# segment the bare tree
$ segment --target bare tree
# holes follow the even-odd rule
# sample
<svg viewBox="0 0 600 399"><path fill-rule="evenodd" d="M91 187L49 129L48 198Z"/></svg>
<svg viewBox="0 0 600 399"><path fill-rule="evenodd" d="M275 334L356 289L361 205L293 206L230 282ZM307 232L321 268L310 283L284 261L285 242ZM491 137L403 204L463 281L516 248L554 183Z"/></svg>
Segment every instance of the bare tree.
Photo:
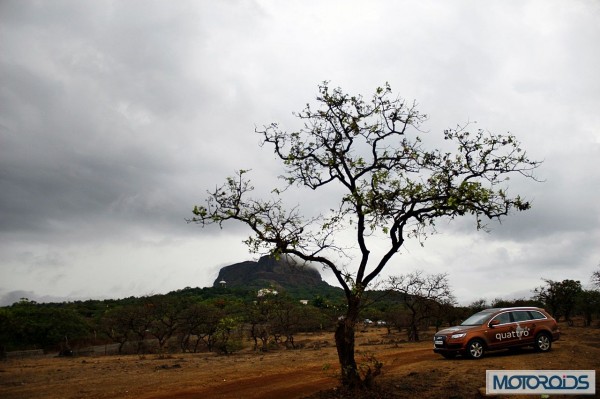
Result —
<svg viewBox="0 0 600 399"><path fill-rule="evenodd" d="M265 144L270 145L285 167L284 186L273 190L271 199L264 200L251 198L253 187L248 178L248 170L240 170L235 177L228 178L225 184L209 192L205 205L193 207L194 216L189 222L220 225L231 220L242 222L252 230L252 234L245 242L253 252L275 255L291 254L302 260L323 265L331 270L345 293L347 306L345 315L337 323L335 337L343 384L350 387L364 386L355 358L355 329L364 292L409 238L423 239L435 230L435 222L441 218L451 219L468 214L475 217L477 229L485 227L483 218L499 219L513 210L525 211L531 204L518 196L509 195L506 187L507 175L522 175L530 179L539 162L530 160L513 135L495 135L483 130L471 131L467 125L444 131L443 139L457 148L452 152L425 149L420 136L420 126L427 118L417 110L416 104L392 97L390 86L378 88L368 102L361 97L348 95L338 88L331 90L326 82L319 86L318 109L308 106L296 115L303 123L303 127L291 133L281 130L276 123L256 130ZM303 215L299 206L284 206L285 194L293 187L305 188L338 197L332 206L319 197L322 208L315 217L313 208ZM355 242L353 253L339 239L341 231L352 232ZM382 236L387 238L387 247L382 254L376 256L372 253L373 239L380 245Z"/></svg>
<svg viewBox="0 0 600 399"><path fill-rule="evenodd" d="M278 295L275 301L273 312L273 329L274 333L285 337L284 345L288 348L295 349L294 336L300 328L303 315L301 304L284 295Z"/></svg>
<svg viewBox="0 0 600 399"><path fill-rule="evenodd" d="M152 307L147 303L143 305L133 305L128 307L129 325L129 329L133 339L137 342L137 347L136 351L138 354L145 352L145 341L148 335L148 332L154 320L152 313Z"/></svg>
<svg viewBox="0 0 600 399"><path fill-rule="evenodd" d="M192 305L184 315L188 320L188 333L196 339L193 350L196 353L199 343L203 342L209 352L212 352L218 340L217 335L220 321L226 316L227 312L223 309L211 303L205 302Z"/></svg>
<svg viewBox="0 0 600 399"><path fill-rule="evenodd" d="M409 341L419 341L419 326L435 317L439 315L439 311L443 305L455 303L455 299L451 291L447 274L426 274L422 271L416 271L405 275L390 277L389 281L390 289L400 294L405 305L409 311L409 316L408 337Z"/></svg>
<svg viewBox="0 0 600 399"><path fill-rule="evenodd" d="M600 289L600 264L599 266L599 270L593 272L592 274L591 281L594 286L598 289Z"/></svg>
<svg viewBox="0 0 600 399"><path fill-rule="evenodd" d="M269 299L274 296L270 295L265 295L257 300L246 305L246 310L245 319L248 324L250 337L254 342L254 350L256 351L260 350L264 352L268 351L269 338L271 335L272 307L272 303ZM261 346L259 350L259 340L261 342Z"/></svg>
<svg viewBox="0 0 600 399"><path fill-rule="evenodd" d="M152 319L148 329L148 333L156 338L158 342L160 355L163 356L165 347L167 343L179 327L181 309L179 309L174 301L166 296L157 296L149 298L145 306L150 310Z"/></svg>
<svg viewBox="0 0 600 399"><path fill-rule="evenodd" d="M201 327L203 325L207 311L206 310L207 305L202 303L194 303L188 305L182 312L179 317L178 340L182 352L191 351L195 353L197 352L199 344L202 339L200 335Z"/></svg>

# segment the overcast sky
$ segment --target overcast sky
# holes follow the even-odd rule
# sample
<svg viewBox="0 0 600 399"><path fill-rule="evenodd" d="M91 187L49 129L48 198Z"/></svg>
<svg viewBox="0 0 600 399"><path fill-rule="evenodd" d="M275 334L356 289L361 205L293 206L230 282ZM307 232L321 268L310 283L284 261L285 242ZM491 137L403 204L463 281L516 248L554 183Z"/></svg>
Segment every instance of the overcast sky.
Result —
<svg viewBox="0 0 600 399"><path fill-rule="evenodd" d="M439 234L427 240L424 248L411 241L385 270L394 276L419 269L432 273L448 272L458 302L468 303L479 298L528 297L542 279L579 279L585 286L600 263L600 7L598 0L400 1L57 1L0 1L0 306L25 297L40 301L138 296L211 285L220 266L255 258L242 243L247 231L231 224L221 231L185 223L194 204L201 204L206 192L240 168L252 169L255 187L274 188L280 168L270 148L261 148L254 127L277 122L290 131L300 126L291 114L315 99L318 84L325 79L351 93L368 95L388 81L396 95L418 102L420 111L431 115L424 127L431 142L442 141L442 130L470 121L494 133L512 133L520 139L531 158L545 161L536 174L544 183L515 180L510 189L533 201L533 210L513 215L487 233L475 230L472 219L439 225Z"/></svg>

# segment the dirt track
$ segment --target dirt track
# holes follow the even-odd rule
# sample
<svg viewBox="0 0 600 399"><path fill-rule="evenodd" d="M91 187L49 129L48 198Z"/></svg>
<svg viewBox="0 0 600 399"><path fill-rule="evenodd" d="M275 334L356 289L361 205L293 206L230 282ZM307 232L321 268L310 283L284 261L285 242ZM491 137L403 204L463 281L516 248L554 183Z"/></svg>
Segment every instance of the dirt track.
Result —
<svg viewBox="0 0 600 399"><path fill-rule="evenodd" d="M154 355L143 356L52 358L13 360L0 363L0 397L5 399L18 398L135 398L149 399L188 398L299 398L314 395L321 391L331 391L337 384L337 357L332 344L320 349L283 350L262 354L246 352L230 356L219 356L207 353L176 355L162 359ZM372 329L357 336L357 351L373 353L384 365L383 374L377 381L393 392L395 397L443 398L448 397L479 397L479 388L485 386L485 369L600 369L600 329L563 328L563 337L547 355L525 349L518 353L500 352L490 354L479 361L459 360L446 360L432 352L430 340L419 343L391 343L403 336L389 337L384 330ZM331 334L298 337L308 342L332 340Z"/></svg>
<svg viewBox="0 0 600 399"><path fill-rule="evenodd" d="M166 394L146 396L147 399L188 398L208 397L213 398L239 398L274 399L300 397L312 394L321 390L335 387L338 383L333 371L324 371L329 363L309 366L299 364L298 366L268 365L263 368L258 366L255 370L261 370L259 376L242 377L229 381L224 380L215 384L209 384L201 389L173 392ZM407 367L411 364L434 358L430 348L422 348L418 347L402 351L403 355L400 362L396 353L388 353L377 358L389 365L389 369L396 368L401 364L402 367ZM297 360L288 358L281 360L294 362ZM315 357L320 357L318 352Z"/></svg>

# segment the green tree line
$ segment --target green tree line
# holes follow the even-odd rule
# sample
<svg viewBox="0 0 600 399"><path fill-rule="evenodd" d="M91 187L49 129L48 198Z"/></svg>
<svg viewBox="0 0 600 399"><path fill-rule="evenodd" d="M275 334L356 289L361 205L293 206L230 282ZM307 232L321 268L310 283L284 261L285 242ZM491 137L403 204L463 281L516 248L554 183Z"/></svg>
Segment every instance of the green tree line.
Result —
<svg viewBox="0 0 600 399"><path fill-rule="evenodd" d="M68 354L74 349L95 345L116 344L116 353L152 353L213 351L228 354L250 345L257 351L268 351L274 348L299 348L294 336L301 332L333 331L338 318L345 313L345 305L342 293L328 292L302 302L285 292L273 293L258 296L256 291L222 288L188 288L166 294L116 300L95 300L58 303L37 303L24 298L11 306L0 308L0 345L3 353L16 350L41 349ZM374 325L403 333L408 341L419 341L420 331L456 324L473 313L488 307L535 306L546 308L557 320L573 324L576 317L584 326L600 325L600 285L585 290L579 281L567 279L560 281L544 279L542 285L532 290L531 298L507 300L498 298L491 301L482 299L465 306L457 306L447 283L447 274L427 275L420 271L393 278L384 290L368 291L361 312L362 328Z"/></svg>

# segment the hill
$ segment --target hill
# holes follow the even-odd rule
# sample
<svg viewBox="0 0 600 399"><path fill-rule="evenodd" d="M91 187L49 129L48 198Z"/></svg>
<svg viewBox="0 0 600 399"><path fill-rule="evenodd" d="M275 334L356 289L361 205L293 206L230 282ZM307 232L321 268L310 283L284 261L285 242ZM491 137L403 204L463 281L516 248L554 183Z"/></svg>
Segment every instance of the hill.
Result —
<svg viewBox="0 0 600 399"><path fill-rule="evenodd" d="M221 268L217 278L213 283L213 287L240 288L250 290L258 290L264 288L272 288L286 292L293 296L303 295L310 299L315 295L340 294L342 289L331 286L323 280L318 270L312 267L283 258L279 260L268 256L263 256L257 261L247 261L234 264Z"/></svg>

